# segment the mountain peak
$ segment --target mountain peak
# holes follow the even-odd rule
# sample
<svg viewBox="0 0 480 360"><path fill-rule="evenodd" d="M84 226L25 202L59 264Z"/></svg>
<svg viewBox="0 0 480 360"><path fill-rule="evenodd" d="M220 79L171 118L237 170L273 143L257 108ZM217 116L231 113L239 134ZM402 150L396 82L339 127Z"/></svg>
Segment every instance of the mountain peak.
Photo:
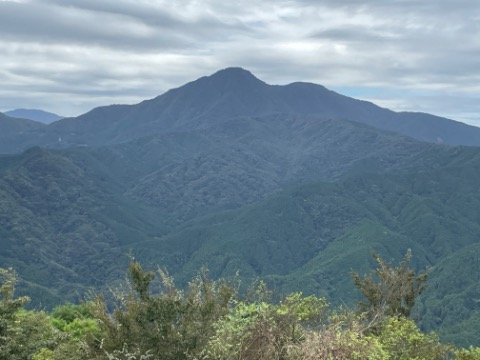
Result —
<svg viewBox="0 0 480 360"><path fill-rule="evenodd" d="M260 85L265 85L265 83L253 75L251 72L240 67L230 67L218 71L211 75L206 78L216 83L240 86L241 87L245 86Z"/></svg>
<svg viewBox="0 0 480 360"><path fill-rule="evenodd" d="M197 102L199 99L204 105L206 101L216 102L221 98L229 94L239 98L247 97L269 86L269 85L256 77L249 71L239 67L230 67L218 71L208 76L204 76L172 91L169 95L176 95L181 94L187 102ZM162 98L162 95L157 98Z"/></svg>
<svg viewBox="0 0 480 360"><path fill-rule="evenodd" d="M216 72L212 75L210 76L215 77L248 77L258 79L249 71L240 67L227 67Z"/></svg>

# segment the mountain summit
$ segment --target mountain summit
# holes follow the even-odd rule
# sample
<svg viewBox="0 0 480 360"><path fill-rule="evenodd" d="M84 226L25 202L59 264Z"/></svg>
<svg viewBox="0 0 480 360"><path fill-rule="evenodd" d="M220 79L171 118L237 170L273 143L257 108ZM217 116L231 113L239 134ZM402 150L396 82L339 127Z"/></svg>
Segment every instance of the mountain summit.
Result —
<svg viewBox="0 0 480 360"><path fill-rule="evenodd" d="M153 134L206 129L226 123L232 119L251 117L258 117L276 114L307 116L312 115L324 118L349 120L408 136L422 141L455 145L480 146L480 128L432 115L421 113L396 112L376 106L372 103L351 98L329 90L320 85L298 82L283 86L270 85L260 80L247 70L237 67L224 69L171 90L153 99L147 100L135 105L115 105L100 107L78 117L62 119L40 129L33 129L16 141L22 149L37 145L54 147L85 146L98 146L125 142ZM0 144L0 153L19 151L5 145Z"/></svg>
<svg viewBox="0 0 480 360"><path fill-rule="evenodd" d="M223 82L227 85L233 85L237 87L250 86L256 86L265 85L267 84L254 76L251 72L240 67L230 67L218 71L211 75L202 78L218 84L219 83Z"/></svg>

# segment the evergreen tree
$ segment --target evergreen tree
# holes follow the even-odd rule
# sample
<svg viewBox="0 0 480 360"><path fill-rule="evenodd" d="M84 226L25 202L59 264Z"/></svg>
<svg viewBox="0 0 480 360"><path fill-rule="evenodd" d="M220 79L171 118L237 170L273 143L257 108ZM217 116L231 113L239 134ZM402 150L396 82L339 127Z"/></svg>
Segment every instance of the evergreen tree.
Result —
<svg viewBox="0 0 480 360"><path fill-rule="evenodd" d="M373 328L382 323L385 318L390 317L409 317L416 300L426 287L426 282L428 274L426 271L418 274L409 266L412 254L409 248L399 267L394 267L374 253L373 256L378 265L372 274L366 276L362 279L358 273L352 273L354 283L358 288L367 301L358 301L359 312L366 313L369 321L368 328Z"/></svg>

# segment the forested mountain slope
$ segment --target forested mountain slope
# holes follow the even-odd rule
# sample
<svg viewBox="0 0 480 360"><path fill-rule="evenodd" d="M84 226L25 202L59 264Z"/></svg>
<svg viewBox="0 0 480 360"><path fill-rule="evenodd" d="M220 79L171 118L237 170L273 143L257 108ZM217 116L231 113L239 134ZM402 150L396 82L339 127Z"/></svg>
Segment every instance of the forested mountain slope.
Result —
<svg viewBox="0 0 480 360"><path fill-rule="evenodd" d="M418 152L432 146L375 130L353 122L306 118L273 116L275 117L236 119L235 126L226 124L215 129L152 136L116 146L95 148L81 148L59 151L33 148L20 155L0 157L0 183L2 223L2 265L15 267L26 281L42 286L47 293L69 297L91 285L100 285L118 276L118 272L124 269L130 244L160 238L186 221L213 213L241 207L298 182L331 179L366 168L384 170L408 164Z"/></svg>
<svg viewBox="0 0 480 360"><path fill-rule="evenodd" d="M118 246L132 238L139 240L149 235L148 231L155 227L155 212L151 209L147 210L122 197L122 186L110 178L107 172L95 172L92 166L74 162L65 156L37 148L33 148L21 155L0 158L0 238L1 244L0 261L3 267L12 266L21 274L25 287L47 306L57 301L77 298L85 293L87 285L102 286L105 281L122 277L124 273L111 264L128 264L128 259L117 251Z"/></svg>

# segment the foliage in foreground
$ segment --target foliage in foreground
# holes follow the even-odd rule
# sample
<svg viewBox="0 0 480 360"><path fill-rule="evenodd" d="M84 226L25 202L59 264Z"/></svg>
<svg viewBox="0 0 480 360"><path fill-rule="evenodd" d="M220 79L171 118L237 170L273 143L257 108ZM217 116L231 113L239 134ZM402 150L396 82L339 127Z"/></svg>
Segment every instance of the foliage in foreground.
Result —
<svg viewBox="0 0 480 360"><path fill-rule="evenodd" d="M442 344L435 333L424 334L407 316L426 280L426 274L418 275L407 266L411 256L408 252L400 267L394 268L376 256L379 267L375 271L376 277L368 276L362 279L358 274L353 274L354 281L366 298L355 311L350 309L330 309L325 299L296 293L290 294L277 303L271 301L271 294L261 282L241 300L235 286L222 281L210 281L204 271L195 277L185 291L176 288L171 277L162 270L157 271L160 281L155 281L155 273L143 271L139 263L130 263L130 280L126 289L115 290L116 303L112 312L101 296L85 304L60 306L50 313L22 310L27 298L14 298L15 275L13 271L1 269L0 306L0 360L9 359L55 360L59 359L132 360L162 359L189 360L252 360L377 359L381 360L396 359L438 360L443 359L480 360L480 348L459 349L447 344Z"/></svg>
<svg viewBox="0 0 480 360"><path fill-rule="evenodd" d="M427 276L427 272L423 272L417 275L413 269L409 268L409 264L412 254L410 248L399 266L395 268L384 260L374 253L373 256L378 265L372 275L366 276L362 279L358 273L352 273L354 283L366 299L357 303L359 310L367 315L370 321L369 326L373 331L385 322L385 318L395 316L409 317L418 297L426 287Z"/></svg>

